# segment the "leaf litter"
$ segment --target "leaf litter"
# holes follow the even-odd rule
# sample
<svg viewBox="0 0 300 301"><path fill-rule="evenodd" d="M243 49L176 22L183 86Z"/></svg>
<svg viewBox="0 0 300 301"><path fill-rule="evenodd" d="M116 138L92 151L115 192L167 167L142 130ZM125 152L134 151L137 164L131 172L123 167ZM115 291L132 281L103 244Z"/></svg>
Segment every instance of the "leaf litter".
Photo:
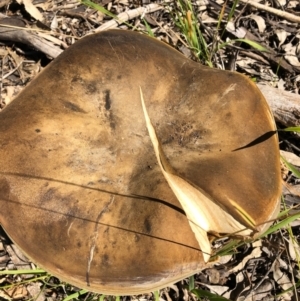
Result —
<svg viewBox="0 0 300 301"><path fill-rule="evenodd" d="M235 1L198 0L191 3L208 49L213 54L211 58L214 67L233 70L246 74L257 82L262 82L299 95L300 89L300 23L288 21L282 16L258 8L243 2L238 3L231 19L227 20ZM176 10L178 2L168 0L161 2L146 0L130 0L126 1L104 0L95 2L104 7L104 11L98 11L77 1L57 0L27 0L15 2L6 1L0 2L1 12L10 18L18 16L19 20L23 20L27 28L33 31L40 30L45 38L55 47L66 48L85 35L106 27L117 26L123 29L134 29L152 34L159 39L171 44L192 59L205 63L205 61L195 55L176 24ZM299 264L299 248L300 220L295 220L291 224L255 243L247 242L216 262L214 266L194 276L194 285L197 289L220 295L230 300L298 300L300 279ZM89 294L46 274L22 274L10 275L3 273L0 277L0 300L63 300L68 296L83 300L115 300L111 297ZM28 84L52 59L28 46L9 41L0 43L1 66L0 109L9 103L18 92ZM36 267L19 253L16 247L3 232L0 232L0 272L7 270L25 269L34 271ZM299 134L281 132L279 136L282 155L299 170L299 161L300 151ZM283 164L284 177L285 182L283 196L286 200L286 206L297 209L300 198L300 180ZM189 291L190 279L185 279L169 288L160 291L156 296L156 300L197 300L197 296ZM297 17L300 13L299 0L279 0L277 1L254 1L262 5L274 8L276 11L287 12ZM262 52L242 42L235 42L236 39L248 39L265 47L268 51ZM154 300L156 294L145 294L141 296L123 297L122 300ZM130 15L125 24L104 13L106 11L117 16L121 14ZM213 251L227 243L225 238L213 243ZM227 42L227 46L216 51L217 45ZM140 9L151 4L154 9ZM224 15L220 23L219 16L223 10ZM221 23L220 30L215 29ZM280 123L277 128L283 128Z"/></svg>

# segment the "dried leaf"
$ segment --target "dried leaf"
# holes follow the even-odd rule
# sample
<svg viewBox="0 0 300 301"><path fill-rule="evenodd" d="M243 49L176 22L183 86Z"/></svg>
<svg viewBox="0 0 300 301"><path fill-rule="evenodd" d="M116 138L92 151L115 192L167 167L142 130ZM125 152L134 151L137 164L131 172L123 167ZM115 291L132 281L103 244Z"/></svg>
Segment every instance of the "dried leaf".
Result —
<svg viewBox="0 0 300 301"><path fill-rule="evenodd" d="M22 299L28 296L28 293L24 285L17 285L19 286L14 286L7 289L0 290L0 297L5 299L6 300L17 300Z"/></svg>
<svg viewBox="0 0 300 301"><path fill-rule="evenodd" d="M287 162L299 167L300 167L300 157L299 157L293 153L286 151L280 150L280 154L285 158Z"/></svg>
<svg viewBox="0 0 300 301"><path fill-rule="evenodd" d="M17 0L17 1L20 5L23 4L24 4L26 11L34 18L39 21L43 23L44 22L44 18L43 16L37 8L33 5L31 0Z"/></svg>
<svg viewBox="0 0 300 301"><path fill-rule="evenodd" d="M290 257L294 260L298 260L300 258L299 254L300 256L300 248L298 244L297 246L297 243L292 241L292 239L289 239L288 246Z"/></svg>
<svg viewBox="0 0 300 301"><path fill-rule="evenodd" d="M259 241L257 241L253 243L253 246L254 248L250 254L243 258L243 260L236 266L231 269L230 270L231 273L237 272L243 269L249 260L253 258L257 258L260 257L262 252L261 247L261 242Z"/></svg>
<svg viewBox="0 0 300 301"><path fill-rule="evenodd" d="M44 294L41 290L42 283L36 282L32 282L34 283L30 283L27 287L27 290L32 298L36 301L44 301L46 299Z"/></svg>
<svg viewBox="0 0 300 301"><path fill-rule="evenodd" d="M265 280L257 289L253 290L251 290L251 293L242 301L250 301L261 300L265 300L262 298L268 297L266 296L271 296L273 286L270 280ZM266 300L268 300L267 298Z"/></svg>
<svg viewBox="0 0 300 301"><path fill-rule="evenodd" d="M256 23L258 27L260 33L263 33L265 31L266 27L265 21L261 16L255 15L254 16L253 14L248 17L252 19L256 22Z"/></svg>
<svg viewBox="0 0 300 301"><path fill-rule="evenodd" d="M247 33L247 30L243 27L238 27L237 29L234 22L228 22L228 24L226 26L226 30L233 34L235 37L243 39L243 37L244 39Z"/></svg>
<svg viewBox="0 0 300 301"><path fill-rule="evenodd" d="M224 298L225 297L227 296L222 295L229 290L229 287L228 286L220 285L211 285L204 283L200 283L203 285L209 289L210 289L211 292L221 296L221 294Z"/></svg>
<svg viewBox="0 0 300 301"><path fill-rule="evenodd" d="M51 22L50 27L52 30L56 30L58 27L58 22L56 14L55 14Z"/></svg>
<svg viewBox="0 0 300 301"><path fill-rule="evenodd" d="M293 46L292 43L289 43L281 47L285 50L286 54L284 56L287 61L292 65L296 67L300 67L300 63L297 57L297 50L296 46Z"/></svg>
<svg viewBox="0 0 300 301"><path fill-rule="evenodd" d="M286 31L282 29L277 29L275 32L278 38L279 42L278 48L279 46L280 48L285 41L288 35Z"/></svg>
<svg viewBox="0 0 300 301"><path fill-rule="evenodd" d="M292 282L291 282L286 273L284 273L281 269L280 261L277 259L276 259L272 269L273 273L274 280L281 286L283 290L287 290L293 286ZM287 292L286 292L281 296L285 299L283 300L291 300L292 295L293 297L293 292L291 291Z"/></svg>

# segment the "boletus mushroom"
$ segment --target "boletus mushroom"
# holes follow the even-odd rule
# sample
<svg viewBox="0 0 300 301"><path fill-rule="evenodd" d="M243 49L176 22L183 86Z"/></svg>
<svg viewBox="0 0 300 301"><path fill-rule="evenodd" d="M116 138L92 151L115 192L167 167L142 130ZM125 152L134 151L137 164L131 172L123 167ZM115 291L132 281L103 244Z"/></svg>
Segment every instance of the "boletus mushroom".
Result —
<svg viewBox="0 0 300 301"><path fill-rule="evenodd" d="M210 69L188 59L169 46L152 38L129 31L111 30L83 38L68 49L56 59L35 79L0 114L0 166L0 222L11 238L34 262L54 275L77 286L105 294L126 295L153 291L193 274L205 267L211 254L207 233L250 235L263 231L267 223L278 214L280 189L280 174L278 144L273 117L265 99L252 81L237 73Z"/></svg>

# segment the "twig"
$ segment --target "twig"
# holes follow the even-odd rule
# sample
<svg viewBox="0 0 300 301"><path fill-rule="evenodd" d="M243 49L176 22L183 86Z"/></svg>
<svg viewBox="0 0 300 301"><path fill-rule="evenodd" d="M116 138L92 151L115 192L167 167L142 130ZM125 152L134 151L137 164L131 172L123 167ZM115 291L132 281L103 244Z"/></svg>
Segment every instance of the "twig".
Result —
<svg viewBox="0 0 300 301"><path fill-rule="evenodd" d="M252 0L240 0L240 2L242 2L246 4L248 4L254 7L265 11L283 18L291 22L300 23L300 17L290 13L267 6L256 2Z"/></svg>
<svg viewBox="0 0 300 301"><path fill-rule="evenodd" d="M3 79L5 79L15 72L23 63L23 61L21 61L17 66L6 74L4 76L3 74L0 80L2 85Z"/></svg>
<svg viewBox="0 0 300 301"><path fill-rule="evenodd" d="M263 94L271 108L274 115L276 121L281 123L284 127L295 126L300 126L300 95L295 94L290 92L280 90L266 85L258 84L259 88Z"/></svg>
<svg viewBox="0 0 300 301"><path fill-rule="evenodd" d="M247 297L249 297L251 293L256 291L262 284L265 279L267 279L268 276L274 267L275 263L275 262L274 258L273 261L270 268L269 268L265 274L260 280L251 290L251 287L248 291L244 296L244 297L246 301Z"/></svg>
<svg viewBox="0 0 300 301"><path fill-rule="evenodd" d="M40 51L53 58L59 55L63 51L58 47L54 46L53 44L42 37L40 37L32 31L28 31L28 28L18 27L7 27L8 21L12 19L0 13L0 39L2 40L22 43L30 46Z"/></svg>
<svg viewBox="0 0 300 301"><path fill-rule="evenodd" d="M92 32L96 33L101 31L118 27L120 24L127 21L135 18L139 16L147 13L151 13L162 9L163 7L160 5L152 3L143 7L141 7L124 12L120 13L117 17L116 19L113 19L105 23Z"/></svg>
<svg viewBox="0 0 300 301"><path fill-rule="evenodd" d="M51 42L46 41L44 38L40 37L33 33L25 31L21 29L15 29L0 27L0 39L3 40L15 42L19 42L25 44L26 44L40 51L53 58L54 58L59 55L62 51L59 47L54 46Z"/></svg>

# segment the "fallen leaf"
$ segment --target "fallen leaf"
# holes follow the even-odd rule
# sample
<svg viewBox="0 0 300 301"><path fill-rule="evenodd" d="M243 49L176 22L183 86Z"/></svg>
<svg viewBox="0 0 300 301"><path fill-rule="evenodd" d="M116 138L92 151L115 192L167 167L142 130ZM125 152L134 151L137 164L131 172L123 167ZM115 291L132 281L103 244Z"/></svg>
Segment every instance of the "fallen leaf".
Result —
<svg viewBox="0 0 300 301"><path fill-rule="evenodd" d="M27 287L27 290L32 298L36 301L44 301L46 298L44 294L41 290L42 283L36 282L32 282L34 283L30 283Z"/></svg>
<svg viewBox="0 0 300 301"><path fill-rule="evenodd" d="M44 22L44 18L43 16L37 8L33 5L31 0L17 0L17 1L20 5L23 4L27 12L35 19L43 23Z"/></svg>
<svg viewBox="0 0 300 301"><path fill-rule="evenodd" d="M264 19L260 16L252 14L252 15L249 16L249 18L253 19L256 23L258 27L259 32L262 33L265 31L266 27L266 25Z"/></svg>
<svg viewBox="0 0 300 301"><path fill-rule="evenodd" d="M297 47L292 44L293 43L289 43L281 47L285 50L286 54L284 56L287 61L292 65L296 67L300 67L300 63L297 57Z"/></svg>
<svg viewBox="0 0 300 301"><path fill-rule="evenodd" d="M288 248L290 256L293 260L298 260L300 257L300 249L299 245L295 242L292 241L292 239L289 239L288 244Z"/></svg>
<svg viewBox="0 0 300 301"><path fill-rule="evenodd" d="M286 151L280 150L280 154L285 158L287 162L295 166L296 166L300 167L300 157L299 157L293 153Z"/></svg>
<svg viewBox="0 0 300 301"><path fill-rule="evenodd" d="M18 285L6 289L2 289L2 294L1 292L0 297L2 297L7 300L17 300L25 298L27 295L28 297L28 293L25 286L23 285Z"/></svg>
<svg viewBox="0 0 300 301"><path fill-rule="evenodd" d="M293 286L292 282L291 282L286 273L284 273L281 269L281 265L279 260L277 259L275 259L275 263L272 268L274 280L276 281L278 285L280 285L283 290L287 290ZM292 296L294 295L293 291L290 291L286 292L281 295L286 301L291 300Z"/></svg>
<svg viewBox="0 0 300 301"><path fill-rule="evenodd" d="M275 34L276 34L279 41L279 43L278 48L282 46L282 45L285 41L288 35L286 31L282 29L277 29L276 31L275 29Z"/></svg>
<svg viewBox="0 0 300 301"><path fill-rule="evenodd" d="M261 241L257 241L253 243L253 249L251 253L243 258L243 260L237 265L228 271L232 273L240 271L244 268L248 261L253 258L257 258L261 256L262 252L261 245Z"/></svg>

